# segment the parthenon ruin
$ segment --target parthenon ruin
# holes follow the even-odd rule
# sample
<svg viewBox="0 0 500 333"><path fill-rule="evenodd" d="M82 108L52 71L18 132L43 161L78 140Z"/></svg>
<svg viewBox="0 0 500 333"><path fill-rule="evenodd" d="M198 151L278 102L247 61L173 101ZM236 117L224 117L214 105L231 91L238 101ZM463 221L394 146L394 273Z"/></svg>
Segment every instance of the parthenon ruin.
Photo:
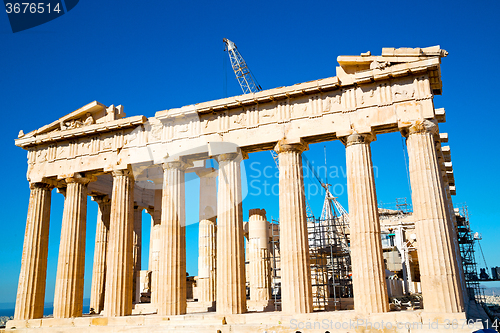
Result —
<svg viewBox="0 0 500 333"><path fill-rule="evenodd" d="M446 134L440 133L438 124L445 121L445 110L434 107L433 96L441 94L441 59L448 54L438 46L424 48L383 48L382 55L338 56L337 76L324 79L156 112L155 117L136 116L126 117L123 106L107 106L95 101L47 125L26 134L21 132L15 144L28 152L28 179L31 190L14 320L7 322L7 330L21 330L102 332L130 330L200 332L297 332L288 322L367 320L393 323L431 321L443 326L453 320L465 320L468 302L457 239L452 196L456 192L453 174ZM311 268L318 259L311 259L302 170L302 154L310 144L338 139L345 145L349 210L349 251L352 268L353 307L316 307L314 282L319 279ZM380 212L377 201L370 145L379 135L398 131L406 138L412 194L412 236L418 255L419 287L423 300L423 308L396 312L390 307L383 250ZM280 307L273 306L274 283L271 274L273 224L267 221L264 198L262 207L250 207L248 223L243 220L241 164L252 152L275 150L279 161L279 285ZM53 318L43 318L45 293L51 196L55 189L65 197L57 270ZM194 282L186 279L185 196L185 174L195 172L200 179L198 275ZM89 195L99 206L93 265L90 314L83 314L83 298L87 200ZM141 251L143 209L151 215L152 222L149 254ZM349 331L330 328L307 331L321 332ZM141 259L149 261L148 271L141 271ZM210 168L205 161L216 160L219 168ZM188 295L196 301L187 303Z"/></svg>

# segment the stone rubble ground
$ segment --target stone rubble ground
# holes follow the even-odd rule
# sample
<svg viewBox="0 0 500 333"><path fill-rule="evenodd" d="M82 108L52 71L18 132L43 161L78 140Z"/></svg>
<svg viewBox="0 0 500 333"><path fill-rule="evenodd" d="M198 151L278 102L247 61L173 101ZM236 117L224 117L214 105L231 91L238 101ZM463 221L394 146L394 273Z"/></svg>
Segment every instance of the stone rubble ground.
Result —
<svg viewBox="0 0 500 333"><path fill-rule="evenodd" d="M4 327L7 321L12 320L13 318L13 316L0 316L0 327Z"/></svg>

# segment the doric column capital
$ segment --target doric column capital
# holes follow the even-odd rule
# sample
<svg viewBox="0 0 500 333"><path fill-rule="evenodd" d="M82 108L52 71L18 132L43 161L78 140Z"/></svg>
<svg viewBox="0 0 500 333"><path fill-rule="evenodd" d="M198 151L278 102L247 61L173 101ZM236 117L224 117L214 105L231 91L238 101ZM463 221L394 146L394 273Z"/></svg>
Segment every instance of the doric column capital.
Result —
<svg viewBox="0 0 500 333"><path fill-rule="evenodd" d="M133 177L133 174L131 170L129 169L118 169L111 171L112 176L115 177L122 176L126 176Z"/></svg>
<svg viewBox="0 0 500 333"><path fill-rule="evenodd" d="M51 190L55 187L52 185L47 183L41 182L30 182L30 188L31 190L36 189L44 189Z"/></svg>
<svg viewBox="0 0 500 333"><path fill-rule="evenodd" d="M426 119L422 120L419 120L412 122L412 124L408 127L402 131L403 135L407 137L408 136L412 134L423 133L430 133L434 135L438 135L439 133L439 129L436 120L431 120Z"/></svg>
<svg viewBox="0 0 500 333"><path fill-rule="evenodd" d="M153 218L154 218L154 214L155 210L154 206L149 206L145 208L146 212L147 213Z"/></svg>
<svg viewBox="0 0 500 333"><path fill-rule="evenodd" d="M224 153L217 156L217 160L218 162L222 162L227 161L239 159L237 160L241 161L242 159L242 158L241 154L237 153Z"/></svg>
<svg viewBox="0 0 500 333"><path fill-rule="evenodd" d="M218 171L214 168L204 168L206 169L201 169L196 171L196 174L201 178L216 178L218 174Z"/></svg>
<svg viewBox="0 0 500 333"><path fill-rule="evenodd" d="M76 173L69 177L65 177L65 181L67 184L72 183L78 183L86 185L89 183L97 180L97 177L91 175L85 176L79 173Z"/></svg>
<svg viewBox="0 0 500 333"><path fill-rule="evenodd" d="M347 147L358 144L368 144L371 142L376 140L376 136L374 134L370 133L366 134L352 133L341 140L344 144Z"/></svg>
<svg viewBox="0 0 500 333"><path fill-rule="evenodd" d="M91 195L92 201L93 201L100 205L109 203L109 205L111 201L108 195L103 195L99 194L101 195Z"/></svg>
<svg viewBox="0 0 500 333"><path fill-rule="evenodd" d="M178 169L182 171L184 171L193 165L191 163L179 158L179 159L173 161L169 161L162 164L163 171L164 170L171 169Z"/></svg>
<svg viewBox="0 0 500 333"><path fill-rule="evenodd" d="M142 212L142 210L146 209L146 210L149 208L142 205L137 204L139 203L134 202L134 210L138 210Z"/></svg>
<svg viewBox="0 0 500 333"><path fill-rule="evenodd" d="M274 151L279 154L283 152L294 151L302 152L308 150L308 144L307 144L301 139L297 142L298 141L293 142L284 138L277 142L277 143L274 148Z"/></svg>

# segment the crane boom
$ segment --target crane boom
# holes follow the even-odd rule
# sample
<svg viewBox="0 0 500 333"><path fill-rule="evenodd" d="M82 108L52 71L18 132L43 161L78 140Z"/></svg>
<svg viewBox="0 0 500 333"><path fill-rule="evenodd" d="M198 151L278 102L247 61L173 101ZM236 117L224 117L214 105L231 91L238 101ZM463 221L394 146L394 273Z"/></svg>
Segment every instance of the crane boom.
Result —
<svg viewBox="0 0 500 333"><path fill-rule="evenodd" d="M225 51L227 51L230 59L232 68L234 72L242 90L244 94L256 92L262 90L261 86L257 82L250 71L245 61L239 52L235 44L231 41L223 37L223 41L225 44Z"/></svg>

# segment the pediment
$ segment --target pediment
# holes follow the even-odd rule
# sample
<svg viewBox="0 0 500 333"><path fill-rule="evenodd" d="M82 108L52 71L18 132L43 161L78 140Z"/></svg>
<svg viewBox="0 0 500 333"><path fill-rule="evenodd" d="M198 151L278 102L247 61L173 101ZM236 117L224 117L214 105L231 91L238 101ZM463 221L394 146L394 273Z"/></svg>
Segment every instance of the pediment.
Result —
<svg viewBox="0 0 500 333"><path fill-rule="evenodd" d="M126 116L123 110L123 106L120 105L116 107L112 105L108 107L96 101L94 101L86 105L58 119L53 122L38 129L25 134L21 131L19 134L19 138L27 137L54 132L63 131L88 126L94 124L98 124L112 121L123 118Z"/></svg>

